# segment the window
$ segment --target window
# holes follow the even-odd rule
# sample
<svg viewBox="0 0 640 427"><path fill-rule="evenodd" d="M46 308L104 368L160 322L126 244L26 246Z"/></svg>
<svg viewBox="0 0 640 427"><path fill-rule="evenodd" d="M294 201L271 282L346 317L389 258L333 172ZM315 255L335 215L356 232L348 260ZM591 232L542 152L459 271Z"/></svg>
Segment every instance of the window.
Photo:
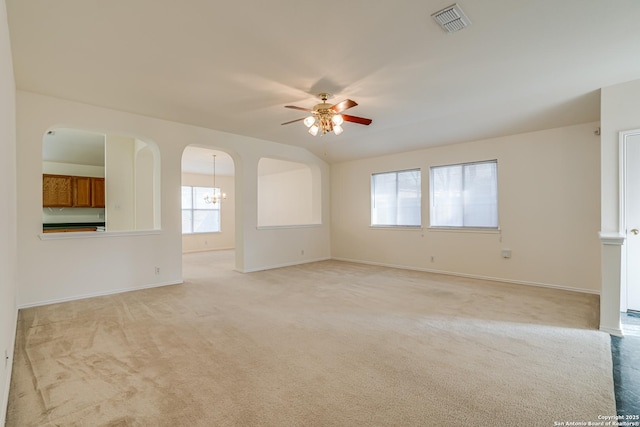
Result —
<svg viewBox="0 0 640 427"><path fill-rule="evenodd" d="M497 181L497 160L490 161L433 167L430 171L431 190L430 195L430 226L437 227L498 228Z"/></svg>
<svg viewBox="0 0 640 427"><path fill-rule="evenodd" d="M214 232L220 232L220 188L182 186L182 234ZM204 199L207 195L211 196L215 193L219 200L215 203L209 203Z"/></svg>
<svg viewBox="0 0 640 427"><path fill-rule="evenodd" d="M421 226L421 174L420 169L373 174L371 180L371 225L376 226Z"/></svg>

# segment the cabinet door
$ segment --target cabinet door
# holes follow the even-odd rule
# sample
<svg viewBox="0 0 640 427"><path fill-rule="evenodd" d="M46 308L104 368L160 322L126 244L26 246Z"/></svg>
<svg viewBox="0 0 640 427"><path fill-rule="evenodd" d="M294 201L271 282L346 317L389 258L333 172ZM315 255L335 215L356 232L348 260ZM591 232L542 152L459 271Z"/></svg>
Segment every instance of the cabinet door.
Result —
<svg viewBox="0 0 640 427"><path fill-rule="evenodd" d="M71 207L73 204L73 191L72 176L52 175L44 174L43 179L42 195L43 197L43 207Z"/></svg>
<svg viewBox="0 0 640 427"><path fill-rule="evenodd" d="M103 208L105 207L105 178L92 178L91 183L92 207Z"/></svg>
<svg viewBox="0 0 640 427"><path fill-rule="evenodd" d="M91 178L87 177L73 177L74 187L74 207L92 207L92 202L91 191L92 187Z"/></svg>

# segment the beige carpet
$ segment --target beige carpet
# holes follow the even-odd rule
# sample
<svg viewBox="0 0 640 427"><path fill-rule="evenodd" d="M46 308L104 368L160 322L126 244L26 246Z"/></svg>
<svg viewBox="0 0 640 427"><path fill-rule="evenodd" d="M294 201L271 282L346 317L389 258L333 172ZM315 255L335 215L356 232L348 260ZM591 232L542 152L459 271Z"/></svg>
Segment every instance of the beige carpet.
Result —
<svg viewBox="0 0 640 427"><path fill-rule="evenodd" d="M330 261L249 274L233 272L231 251L184 255L185 284L22 310L20 314L7 426L554 426L554 422L598 421L598 415L615 415L609 336L597 331L598 300L597 296Z"/></svg>

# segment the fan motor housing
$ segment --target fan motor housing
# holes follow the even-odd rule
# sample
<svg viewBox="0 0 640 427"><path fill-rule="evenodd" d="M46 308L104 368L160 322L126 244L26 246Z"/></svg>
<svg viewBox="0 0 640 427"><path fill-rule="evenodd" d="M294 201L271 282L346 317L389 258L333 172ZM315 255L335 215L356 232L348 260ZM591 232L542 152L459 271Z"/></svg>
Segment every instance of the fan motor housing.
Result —
<svg viewBox="0 0 640 427"><path fill-rule="evenodd" d="M318 104L313 107L314 111L330 110L329 109L334 105L327 103L322 103Z"/></svg>

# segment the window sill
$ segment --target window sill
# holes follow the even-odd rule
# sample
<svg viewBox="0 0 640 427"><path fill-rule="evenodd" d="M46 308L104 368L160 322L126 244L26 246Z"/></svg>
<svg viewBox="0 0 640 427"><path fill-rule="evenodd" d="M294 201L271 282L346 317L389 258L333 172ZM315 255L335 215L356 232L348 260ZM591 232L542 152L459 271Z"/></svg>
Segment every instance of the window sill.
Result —
<svg viewBox="0 0 640 427"><path fill-rule="evenodd" d="M199 232L187 233L182 233L183 236L195 235L214 234L220 234L223 232L221 231L207 231L203 232Z"/></svg>
<svg viewBox="0 0 640 427"><path fill-rule="evenodd" d="M420 226L406 226L398 225L400 226L386 225L370 225L369 228L372 229L380 229L393 230L414 231L422 231L424 227Z"/></svg>
<svg viewBox="0 0 640 427"><path fill-rule="evenodd" d="M428 231L443 232L456 232L467 233L490 234L500 234L502 229L498 228L485 228L475 227L477 228L471 227L428 227Z"/></svg>
<svg viewBox="0 0 640 427"><path fill-rule="evenodd" d="M155 235L161 234L163 230L138 230L136 231L116 231L112 232L106 231L94 232L90 231L82 232L83 231L75 232L47 233L41 233L38 235L41 240L59 240L72 239L95 238L121 237L126 236Z"/></svg>

